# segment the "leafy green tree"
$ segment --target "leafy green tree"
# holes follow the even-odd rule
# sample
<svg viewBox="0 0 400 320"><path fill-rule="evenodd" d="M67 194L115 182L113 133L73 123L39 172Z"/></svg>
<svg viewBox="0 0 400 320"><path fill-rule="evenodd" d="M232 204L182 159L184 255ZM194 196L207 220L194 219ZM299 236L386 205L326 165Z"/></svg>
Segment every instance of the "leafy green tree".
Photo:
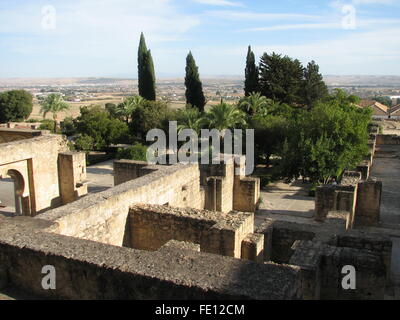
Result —
<svg viewBox="0 0 400 320"><path fill-rule="evenodd" d="M255 117L251 119L251 126L254 130L255 134L255 143L256 155L258 160L268 165L273 154L278 154L283 143L288 134L289 134L288 129L290 121L285 117L281 115L277 115L267 114L268 115Z"/></svg>
<svg viewBox="0 0 400 320"><path fill-rule="evenodd" d="M358 96L352 95L348 95L344 90L337 88L335 88L332 93L332 94L327 96L324 100L325 101L339 104L343 106L351 105L355 105L359 104L361 100Z"/></svg>
<svg viewBox="0 0 400 320"><path fill-rule="evenodd" d="M252 50L250 45L248 48L247 59L246 58L245 80L245 89L244 87L246 97L251 95L251 94L259 91L259 70L257 66L256 65L255 56Z"/></svg>
<svg viewBox="0 0 400 320"><path fill-rule="evenodd" d="M124 149L120 148L118 151L117 155L117 159L122 159L140 161L147 161L147 147L139 143L138 143L133 146Z"/></svg>
<svg viewBox="0 0 400 320"><path fill-rule="evenodd" d="M81 151L88 152L94 149L95 142L93 138L87 135L82 135L78 137L75 142L75 146L74 146L76 150Z"/></svg>
<svg viewBox="0 0 400 320"><path fill-rule="evenodd" d="M206 100L203 92L202 83L200 80L198 69L194 57L190 51L186 59L186 75L185 79L186 93L186 98L187 104L191 105L197 108L200 112L204 112L204 108L206 104Z"/></svg>
<svg viewBox="0 0 400 320"><path fill-rule="evenodd" d="M109 113L112 118L119 118L120 116L119 112L118 111L118 106L116 104L112 103L106 103L105 106L105 110Z"/></svg>
<svg viewBox="0 0 400 320"><path fill-rule="evenodd" d="M87 106L81 108L81 114L76 120L77 132L82 136L90 136L93 140L93 148L96 150L103 150L112 144L127 143L130 141L129 130L128 125L124 122L118 119L112 118L109 113L100 106Z"/></svg>
<svg viewBox="0 0 400 320"><path fill-rule="evenodd" d="M223 130L228 129L232 129L246 126L246 120L245 113L238 108L234 106L230 105L226 103L222 101L217 105L212 106L208 112L207 111L204 117L204 121L208 128L212 129L216 129L222 132Z"/></svg>
<svg viewBox="0 0 400 320"><path fill-rule="evenodd" d="M151 101L156 101L155 76L154 64L152 58L151 51L147 49L145 39L143 33L141 33L140 41L139 45L138 54L138 77L139 95L144 98Z"/></svg>
<svg viewBox="0 0 400 320"><path fill-rule="evenodd" d="M5 123L15 121L22 121L28 118L32 112L33 104L33 98L31 94L24 90L13 90L11 91L7 91L0 94L0 123Z"/></svg>
<svg viewBox="0 0 400 320"><path fill-rule="evenodd" d="M357 108L351 101L353 97L331 96L329 101L318 102L311 111L303 110L298 116L293 118L289 126L288 134L280 152L281 160L279 165L283 176L290 179L301 177L310 179L313 183L326 183L334 177L340 177L344 170L354 168L368 152L368 126L371 120L372 110Z"/></svg>
<svg viewBox="0 0 400 320"><path fill-rule="evenodd" d="M60 123L62 135L63 134L69 137L69 136L73 136L77 133L76 128L76 121L71 117L67 117Z"/></svg>
<svg viewBox="0 0 400 320"><path fill-rule="evenodd" d="M313 61L311 61L304 70L304 76L302 89L301 94L304 105L310 110L316 103L324 98L328 96L328 89L324 81L322 76L319 72L319 66Z"/></svg>
<svg viewBox="0 0 400 320"><path fill-rule="evenodd" d="M166 133L168 130L168 121L173 120L174 116L172 111L168 107L168 106L165 102L157 101L153 101L145 100L142 104L135 109L132 116L132 121L130 125L131 134L139 138L144 144L147 133L152 129L156 128L164 130Z"/></svg>
<svg viewBox="0 0 400 320"><path fill-rule="evenodd" d="M124 118L124 119L127 124L129 123L133 113L135 109L142 105L144 103L145 99L144 100L141 96L135 95L131 97L127 97L124 101L124 102L118 105L116 111L116 115L118 115Z"/></svg>
<svg viewBox="0 0 400 320"><path fill-rule="evenodd" d="M299 60L273 53L270 55L265 52L261 59L260 66L260 79L259 81L261 94L266 97L275 101L290 104L297 104L302 101L300 97L302 87L303 73L303 67Z"/></svg>
<svg viewBox="0 0 400 320"><path fill-rule="evenodd" d="M40 113L42 113L44 118L46 117L47 113L52 113L54 122L54 132L58 131L57 130L57 122L58 114L59 112L69 110L70 108L69 104L65 102L60 94L50 94L50 95L46 97L44 101L41 102L41 108Z"/></svg>

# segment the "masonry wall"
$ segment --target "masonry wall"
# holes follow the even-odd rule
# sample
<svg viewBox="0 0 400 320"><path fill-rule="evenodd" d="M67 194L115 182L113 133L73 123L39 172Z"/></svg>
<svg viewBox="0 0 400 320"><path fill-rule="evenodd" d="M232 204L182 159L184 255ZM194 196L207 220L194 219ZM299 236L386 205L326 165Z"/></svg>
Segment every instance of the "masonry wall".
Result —
<svg viewBox="0 0 400 320"><path fill-rule="evenodd" d="M243 239L254 231L254 214L234 212L225 215L218 212L190 209L181 209L162 206L146 205L136 205L131 207L129 213L130 246L135 249L148 250L157 250L170 240L175 240L199 244L202 252L205 252L241 258L241 248Z"/></svg>
<svg viewBox="0 0 400 320"><path fill-rule="evenodd" d="M59 173L60 192L62 201L63 204L67 204L76 200L80 197L87 194L86 173L86 157L85 153L81 152L66 152L59 154Z"/></svg>
<svg viewBox="0 0 400 320"><path fill-rule="evenodd" d="M358 184L357 197L357 204L355 210L354 224L357 226L373 226L379 224L380 214L380 209L382 189L382 182L373 180L369 180Z"/></svg>
<svg viewBox="0 0 400 320"><path fill-rule="evenodd" d="M386 282L386 276L385 265L378 255L370 251L355 249L351 248L327 247L322 257L321 268L321 299L342 299L355 300L384 299ZM343 279L342 268L347 265L354 266L356 271L356 290L344 290L341 284Z"/></svg>
<svg viewBox="0 0 400 320"><path fill-rule="evenodd" d="M378 134L377 137L376 143L378 146L381 145L396 145L400 144L400 137L396 135L384 135Z"/></svg>
<svg viewBox="0 0 400 320"><path fill-rule="evenodd" d="M42 131L30 130L20 130L4 128L0 128L0 144L3 143L7 143L11 142L16 141L33 138L36 137L41 136L43 132Z"/></svg>
<svg viewBox="0 0 400 320"><path fill-rule="evenodd" d="M138 161L124 160L117 160L119 161L114 161L113 165L114 173L114 187L121 184L138 178L162 168L162 166L149 166L147 162Z"/></svg>
<svg viewBox="0 0 400 320"><path fill-rule="evenodd" d="M340 247L330 246L317 241L300 241L295 244L293 248L295 251L289 263L301 267L303 298L308 299L337 300L355 300L384 299L386 282L386 274L385 266L379 254L368 250L358 249L346 247ZM342 281L345 275L342 272L344 266L354 266L356 273L356 290L345 290L342 285Z"/></svg>
<svg viewBox="0 0 400 320"><path fill-rule="evenodd" d="M49 208L55 207L61 204L58 179L58 153L68 151L67 142L61 135L45 135L34 138L21 140L1 144L0 167L0 174L5 176L8 170L13 169L16 165L25 167L27 174L24 178L26 185L29 186L29 192L31 199L31 206L33 214Z"/></svg>
<svg viewBox="0 0 400 320"><path fill-rule="evenodd" d="M136 203L158 204L184 208L189 207L202 209L204 195L200 189L199 178L199 170L197 165L186 166L182 165L174 165L128 182L103 192L89 195L65 206L41 214L39 218L58 223L56 227L53 227L51 231L62 234L119 246L123 245L126 225L130 206Z"/></svg>
<svg viewBox="0 0 400 320"><path fill-rule="evenodd" d="M163 299L168 300L203 299L249 299L272 300L295 299L301 298L301 281L298 267L256 263L174 247L162 248L156 252L143 251L120 247L44 232L33 226L32 222L0 218L0 267L5 271L6 279L2 283L13 288L19 288L45 298L86 299ZM56 269L56 290L42 290L41 283L44 276L41 272L43 265L53 265ZM46 223L37 219L32 219L43 228L48 227Z"/></svg>

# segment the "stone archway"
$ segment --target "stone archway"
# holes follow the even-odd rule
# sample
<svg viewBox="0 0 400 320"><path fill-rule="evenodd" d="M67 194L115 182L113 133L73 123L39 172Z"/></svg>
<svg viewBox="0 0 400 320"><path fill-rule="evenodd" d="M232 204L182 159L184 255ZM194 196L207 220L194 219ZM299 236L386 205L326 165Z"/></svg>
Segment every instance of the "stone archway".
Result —
<svg viewBox="0 0 400 320"><path fill-rule="evenodd" d="M23 175L18 171L13 169L9 169L11 170L8 170L7 175L12 179L14 183L15 201L15 211L17 215L25 215L29 216L30 214L30 200L29 196L25 197L24 198L24 194L26 186Z"/></svg>

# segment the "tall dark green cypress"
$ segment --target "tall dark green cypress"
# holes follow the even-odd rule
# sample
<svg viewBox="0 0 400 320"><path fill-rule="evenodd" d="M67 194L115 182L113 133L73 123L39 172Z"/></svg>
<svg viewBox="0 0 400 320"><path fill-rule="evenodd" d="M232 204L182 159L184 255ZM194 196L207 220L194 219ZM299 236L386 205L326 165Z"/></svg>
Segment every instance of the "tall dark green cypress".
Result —
<svg viewBox="0 0 400 320"><path fill-rule="evenodd" d="M245 75L245 96L249 96L254 92L259 92L259 70L255 62L255 56L249 45L248 49L246 64Z"/></svg>
<svg viewBox="0 0 400 320"><path fill-rule="evenodd" d="M186 60L186 75L185 79L186 93L186 99L187 103L199 109L200 112L204 112L206 101L203 91L202 84L200 80L198 69L194 57L190 51Z"/></svg>
<svg viewBox="0 0 400 320"><path fill-rule="evenodd" d="M145 40L143 33L141 33L140 41L139 45L138 54L138 79L139 95L148 100L152 100L152 101L156 100L155 81L155 76L154 65L151 53L147 48Z"/></svg>

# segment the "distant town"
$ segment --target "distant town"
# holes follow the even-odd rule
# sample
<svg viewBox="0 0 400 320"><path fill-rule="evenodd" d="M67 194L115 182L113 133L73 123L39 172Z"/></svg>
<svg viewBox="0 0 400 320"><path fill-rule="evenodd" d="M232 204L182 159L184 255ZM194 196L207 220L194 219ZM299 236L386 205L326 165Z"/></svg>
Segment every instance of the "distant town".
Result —
<svg viewBox="0 0 400 320"><path fill-rule="evenodd" d="M127 97L138 93L138 84L137 79L109 78L55 78L31 79L27 78L21 79L0 79L0 92L16 89L23 89L31 93L34 97L34 107L30 119L42 119L39 103L47 96L52 93L60 93L65 101L69 103L71 107L66 114L60 113L61 118L68 116L79 117L80 107L88 105L100 105L104 107L107 103L120 103ZM376 97L389 97L396 105L396 101L400 96L400 76L336 76L328 75L323 78L330 90L337 88L343 89L350 94L356 95L363 99L372 99ZM238 102L243 95L244 78L237 76L212 77L203 78L204 93L209 106L219 103L221 99L231 103ZM186 104L184 78L157 79L157 95L158 99L169 103L171 108L184 108Z"/></svg>

